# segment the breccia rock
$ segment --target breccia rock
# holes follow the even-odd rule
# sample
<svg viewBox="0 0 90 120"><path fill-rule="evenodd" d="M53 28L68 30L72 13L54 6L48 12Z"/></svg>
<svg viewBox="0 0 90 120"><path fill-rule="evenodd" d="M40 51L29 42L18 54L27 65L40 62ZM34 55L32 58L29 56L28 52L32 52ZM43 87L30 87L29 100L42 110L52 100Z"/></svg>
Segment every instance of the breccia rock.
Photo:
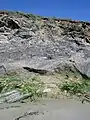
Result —
<svg viewBox="0 0 90 120"><path fill-rule="evenodd" d="M90 63L90 23L88 22L79 21L75 21L67 19L68 20L62 19L50 18L46 18L30 14L26 14L17 12L7 12L3 11L5 12L0 12L0 64L5 66L6 70L9 71L14 70L20 68L29 68L34 70L54 71L62 71L73 70L80 72L81 75L85 75L88 78L90 78L90 67L89 69Z"/></svg>

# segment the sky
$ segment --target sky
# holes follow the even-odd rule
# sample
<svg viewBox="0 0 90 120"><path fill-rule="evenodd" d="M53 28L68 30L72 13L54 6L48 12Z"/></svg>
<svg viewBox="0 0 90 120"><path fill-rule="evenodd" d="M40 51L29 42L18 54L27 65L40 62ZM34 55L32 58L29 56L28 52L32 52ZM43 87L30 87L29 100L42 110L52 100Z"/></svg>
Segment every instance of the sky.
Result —
<svg viewBox="0 0 90 120"><path fill-rule="evenodd" d="M16 11L20 11L24 12L31 13L43 16L53 16L61 18L67 18L71 19L78 20L90 21L90 0L0 0L0 10L5 10Z"/></svg>

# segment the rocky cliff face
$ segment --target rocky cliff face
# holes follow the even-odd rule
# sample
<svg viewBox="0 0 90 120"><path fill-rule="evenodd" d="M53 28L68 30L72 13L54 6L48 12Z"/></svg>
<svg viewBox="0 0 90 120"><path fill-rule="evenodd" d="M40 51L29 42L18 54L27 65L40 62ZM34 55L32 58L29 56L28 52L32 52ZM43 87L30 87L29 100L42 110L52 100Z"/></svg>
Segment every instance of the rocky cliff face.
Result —
<svg viewBox="0 0 90 120"><path fill-rule="evenodd" d="M15 70L19 68L23 68L31 70L39 70L52 71L69 71L67 70L77 71L82 75L86 77L90 77L90 23L88 22L77 21L60 19L52 18L46 18L38 16L35 16L31 14L25 14L17 12L5 12L1 11L0 14L0 73L3 73L10 70Z"/></svg>

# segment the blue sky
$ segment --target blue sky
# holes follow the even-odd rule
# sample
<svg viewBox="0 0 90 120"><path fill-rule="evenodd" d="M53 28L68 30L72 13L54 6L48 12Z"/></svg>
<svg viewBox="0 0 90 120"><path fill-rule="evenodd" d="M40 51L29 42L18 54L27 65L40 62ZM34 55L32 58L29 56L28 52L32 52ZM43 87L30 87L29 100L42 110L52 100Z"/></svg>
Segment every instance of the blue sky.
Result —
<svg viewBox="0 0 90 120"><path fill-rule="evenodd" d="M90 21L90 0L0 0L0 10L7 10L20 11L32 13L44 16L54 16L62 18L71 18L77 20L81 20Z"/></svg>

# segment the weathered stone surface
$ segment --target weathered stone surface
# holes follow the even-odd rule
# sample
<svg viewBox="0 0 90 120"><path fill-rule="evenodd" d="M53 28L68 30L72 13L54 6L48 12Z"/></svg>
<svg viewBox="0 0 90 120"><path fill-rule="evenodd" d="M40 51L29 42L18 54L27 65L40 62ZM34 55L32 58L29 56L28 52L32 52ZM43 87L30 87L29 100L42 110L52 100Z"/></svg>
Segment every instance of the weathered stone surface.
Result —
<svg viewBox="0 0 90 120"><path fill-rule="evenodd" d="M7 103L11 103L23 100L32 96L32 94L30 93L26 93L28 94L21 95L19 91L15 90L9 92L7 92L3 94L0 94L0 102L1 104L5 102Z"/></svg>
<svg viewBox="0 0 90 120"><path fill-rule="evenodd" d="M90 62L90 23L79 21L66 20L56 19L42 18L37 16L19 13L15 13L11 12L11 13L7 12L7 14L0 13L0 64L6 66L4 67L8 70L14 70L18 68L24 68L24 67L32 69L35 71L36 70L55 71L76 70L90 78L90 70L89 66Z"/></svg>

